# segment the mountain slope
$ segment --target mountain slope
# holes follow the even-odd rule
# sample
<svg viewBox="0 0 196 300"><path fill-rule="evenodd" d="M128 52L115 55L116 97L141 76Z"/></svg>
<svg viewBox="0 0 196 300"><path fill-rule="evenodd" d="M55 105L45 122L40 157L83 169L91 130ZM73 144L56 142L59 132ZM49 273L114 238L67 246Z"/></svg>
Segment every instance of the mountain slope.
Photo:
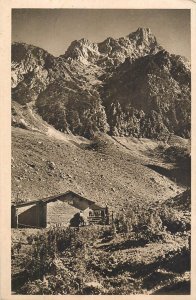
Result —
<svg viewBox="0 0 196 300"><path fill-rule="evenodd" d="M191 83L190 68L187 62L178 56L172 55L165 51L160 51L154 55L150 55L140 58L133 62L128 59L118 67L114 75L106 81L102 96L107 115L110 128L112 134L153 138L163 138L171 133L186 137L190 137L190 128L191 102L190 87Z"/></svg>
<svg viewBox="0 0 196 300"><path fill-rule="evenodd" d="M170 54L161 47L154 36L148 28L138 28L137 31L118 39L108 38L100 43L93 43L85 39L73 42L64 54L59 57L54 57L42 49L26 44L16 43L12 44L12 99L22 105L31 102L39 115L46 121L60 131L69 132L87 137L91 137L98 131L115 135L153 138L166 140L171 133L187 138L190 138L190 86L191 78L189 62L182 57Z"/></svg>
<svg viewBox="0 0 196 300"><path fill-rule="evenodd" d="M30 200L36 199L63 192L70 190L84 194L87 198L92 199L103 205L107 202L112 209L117 210L123 207L129 207L133 201L138 201L153 202L158 200L162 201L176 195L176 193L184 190L184 187L179 187L175 182L151 169L146 165L153 163L153 159L148 152L150 148L152 152L159 144L158 142L142 141L133 140L128 149L113 139L106 135L98 135L94 141L89 144L88 140L74 139L69 135L64 140L54 136L17 128L13 128L12 135L12 197L16 200L18 195L19 199ZM154 159L155 164L161 163L161 160Z"/></svg>

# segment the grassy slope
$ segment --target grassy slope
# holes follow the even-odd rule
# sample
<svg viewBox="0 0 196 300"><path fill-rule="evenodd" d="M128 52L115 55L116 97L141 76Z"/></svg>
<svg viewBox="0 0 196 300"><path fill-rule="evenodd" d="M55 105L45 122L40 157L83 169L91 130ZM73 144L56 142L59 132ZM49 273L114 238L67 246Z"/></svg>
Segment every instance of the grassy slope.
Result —
<svg viewBox="0 0 196 300"><path fill-rule="evenodd" d="M103 135L98 138L99 141L96 150L90 149L86 149L88 144L80 138L64 135L57 132L55 137L55 130L48 130L48 135L19 128L13 128L12 133L12 200L16 199L17 195L24 200L31 200L63 192L69 189L79 193L102 204L106 202L114 209L118 210L123 206L128 207L134 201L161 201L174 196L184 190L169 179L146 167L147 164L157 163L157 158L149 156L149 149L153 150L159 143L148 140L142 140L130 139L128 148L118 141ZM47 161L55 163L55 168L51 169Z"/></svg>

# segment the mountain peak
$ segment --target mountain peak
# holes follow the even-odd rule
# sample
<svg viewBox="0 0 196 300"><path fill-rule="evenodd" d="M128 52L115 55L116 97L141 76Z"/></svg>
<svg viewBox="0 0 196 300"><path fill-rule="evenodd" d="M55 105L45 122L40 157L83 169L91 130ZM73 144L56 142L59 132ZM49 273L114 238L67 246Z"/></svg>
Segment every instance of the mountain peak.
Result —
<svg viewBox="0 0 196 300"><path fill-rule="evenodd" d="M152 29L148 28L139 27L136 31L129 34L128 37L131 40L137 40L142 42L149 43L157 44L156 38L151 31L151 30Z"/></svg>
<svg viewBox="0 0 196 300"><path fill-rule="evenodd" d="M142 34L151 34L151 29L150 28L146 28L140 27L135 31Z"/></svg>
<svg viewBox="0 0 196 300"><path fill-rule="evenodd" d="M85 38L78 40L73 41L64 54L64 58L67 59L75 60L87 65L88 64L95 63L102 67L110 65L116 66L120 63L124 62L127 57L131 57L132 61L139 57L144 56L151 53L155 53L163 49L157 42L156 38L151 32L150 28L145 28L139 27L136 31L131 33L127 36L118 38L108 37L102 42L96 43L92 42Z"/></svg>
<svg viewBox="0 0 196 300"><path fill-rule="evenodd" d="M79 40L74 40L68 48L64 55L65 58L70 58L75 59L82 62L86 64L89 61L93 60L98 56L99 56L98 48L97 44L90 41L87 39L83 38Z"/></svg>
<svg viewBox="0 0 196 300"><path fill-rule="evenodd" d="M74 42L75 44L79 44L85 46L91 46L95 44L96 43L94 43L89 40L85 38L80 38L82 39L76 40Z"/></svg>

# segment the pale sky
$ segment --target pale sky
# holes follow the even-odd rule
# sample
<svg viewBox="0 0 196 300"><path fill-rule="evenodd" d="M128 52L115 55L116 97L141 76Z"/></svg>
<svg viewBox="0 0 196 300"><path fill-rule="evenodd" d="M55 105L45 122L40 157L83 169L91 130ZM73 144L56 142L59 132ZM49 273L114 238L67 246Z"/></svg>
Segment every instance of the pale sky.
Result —
<svg viewBox="0 0 196 300"><path fill-rule="evenodd" d="M137 30L138 27L149 27L159 42L165 49L171 53L182 55L190 59L190 10L186 9L114 9L39 9L12 9L12 41L25 42L42 48L46 50L50 53L56 56L63 54L72 41L77 39L86 38L94 42L100 42L108 37L112 37L116 38L128 35L130 33Z"/></svg>

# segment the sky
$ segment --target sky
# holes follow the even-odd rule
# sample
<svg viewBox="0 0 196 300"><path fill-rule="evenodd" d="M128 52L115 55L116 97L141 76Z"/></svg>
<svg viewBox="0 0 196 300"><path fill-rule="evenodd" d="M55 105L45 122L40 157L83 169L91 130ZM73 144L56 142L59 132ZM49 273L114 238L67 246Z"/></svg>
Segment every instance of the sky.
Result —
<svg viewBox="0 0 196 300"><path fill-rule="evenodd" d="M159 44L171 53L182 55L190 59L190 10L186 9L12 9L12 41L23 42L41 47L55 56L63 55L73 40L84 38L88 39L93 42L100 42L109 37L117 38L125 36L132 32L136 31L138 27L150 28L152 32L156 37Z"/></svg>

